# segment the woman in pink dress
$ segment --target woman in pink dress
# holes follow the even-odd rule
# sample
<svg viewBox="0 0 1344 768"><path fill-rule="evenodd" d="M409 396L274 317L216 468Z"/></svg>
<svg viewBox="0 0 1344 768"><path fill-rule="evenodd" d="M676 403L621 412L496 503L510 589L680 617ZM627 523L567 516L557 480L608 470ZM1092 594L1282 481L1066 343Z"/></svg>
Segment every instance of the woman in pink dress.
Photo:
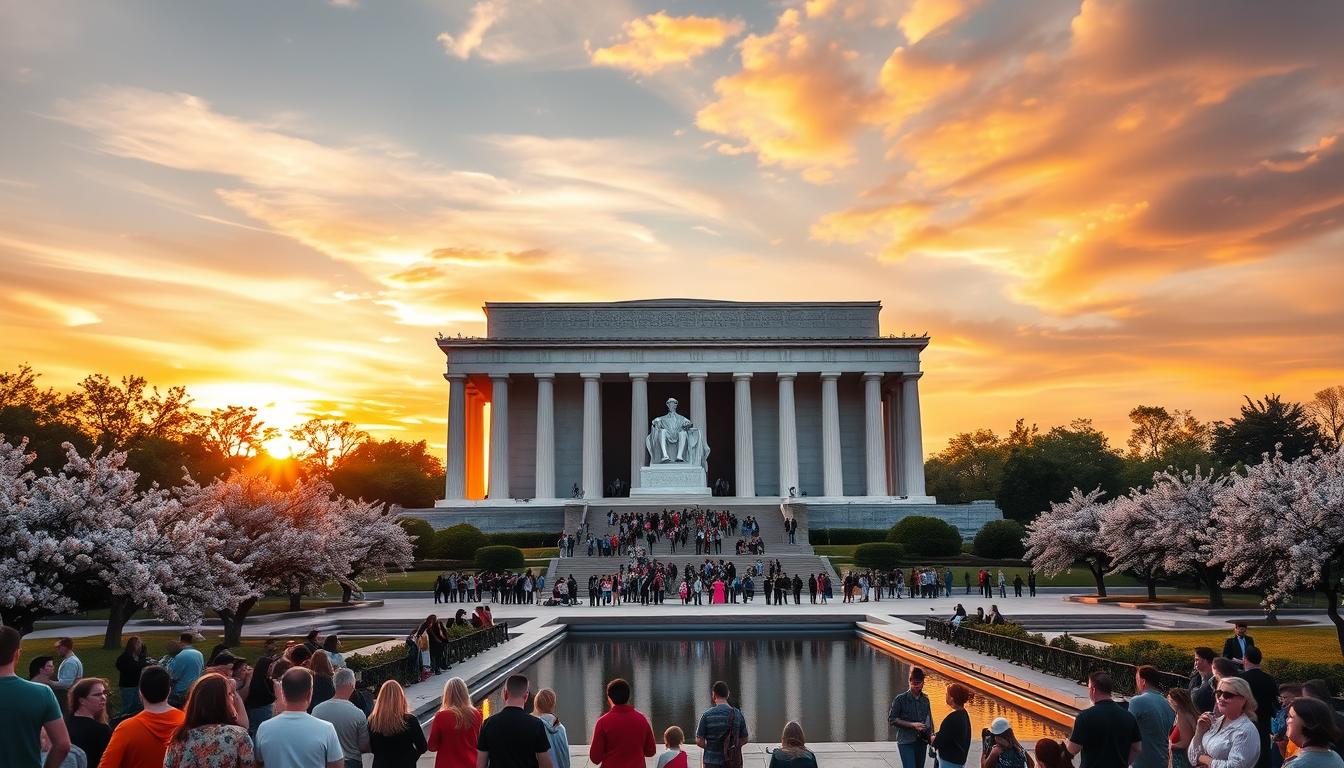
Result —
<svg viewBox="0 0 1344 768"><path fill-rule="evenodd" d="M725 585L722 579L716 579L713 585L713 591L712 604L722 604L726 602L725 591Z"/></svg>

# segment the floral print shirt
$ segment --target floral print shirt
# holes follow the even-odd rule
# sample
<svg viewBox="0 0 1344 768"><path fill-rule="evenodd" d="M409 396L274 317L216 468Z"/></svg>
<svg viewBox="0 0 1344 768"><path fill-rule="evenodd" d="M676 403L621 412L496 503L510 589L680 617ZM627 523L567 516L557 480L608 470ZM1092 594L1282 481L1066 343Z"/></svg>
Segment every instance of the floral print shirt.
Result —
<svg viewBox="0 0 1344 768"><path fill-rule="evenodd" d="M252 740L246 729L233 725L208 725L192 729L185 740L170 742L164 761L164 768L253 768L256 764Z"/></svg>

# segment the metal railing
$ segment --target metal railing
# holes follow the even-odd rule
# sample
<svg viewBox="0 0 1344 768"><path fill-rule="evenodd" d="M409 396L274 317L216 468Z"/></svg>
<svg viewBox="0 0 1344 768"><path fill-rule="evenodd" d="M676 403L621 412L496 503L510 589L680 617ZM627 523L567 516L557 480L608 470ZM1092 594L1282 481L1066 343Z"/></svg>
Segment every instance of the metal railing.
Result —
<svg viewBox="0 0 1344 768"><path fill-rule="evenodd" d="M408 644L406 656L363 669L359 673L359 687L375 690L387 680L396 680L404 685L419 683L421 674L421 660L419 648ZM460 663L508 640L508 623L503 623L451 640L445 644L442 659L446 660L448 666Z"/></svg>
<svg viewBox="0 0 1344 768"><path fill-rule="evenodd" d="M956 627L951 622L940 619L925 619L925 635L927 639L938 640L1057 676L1085 684L1088 674L1097 670L1104 670L1110 673L1116 694L1127 695L1134 694L1135 665L1089 654L1054 647L1026 640L979 630L967 625ZM1183 675L1164 671L1160 673L1162 687L1186 686L1189 680Z"/></svg>

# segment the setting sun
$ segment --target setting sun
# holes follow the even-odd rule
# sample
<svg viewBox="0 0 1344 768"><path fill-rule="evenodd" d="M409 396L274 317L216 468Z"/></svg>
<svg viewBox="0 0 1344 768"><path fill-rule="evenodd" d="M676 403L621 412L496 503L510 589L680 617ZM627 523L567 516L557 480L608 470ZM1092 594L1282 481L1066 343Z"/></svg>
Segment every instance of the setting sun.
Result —
<svg viewBox="0 0 1344 768"><path fill-rule="evenodd" d="M263 444L267 454L273 458L278 459L288 459L294 456L300 447L298 443L286 436L280 436L267 441Z"/></svg>

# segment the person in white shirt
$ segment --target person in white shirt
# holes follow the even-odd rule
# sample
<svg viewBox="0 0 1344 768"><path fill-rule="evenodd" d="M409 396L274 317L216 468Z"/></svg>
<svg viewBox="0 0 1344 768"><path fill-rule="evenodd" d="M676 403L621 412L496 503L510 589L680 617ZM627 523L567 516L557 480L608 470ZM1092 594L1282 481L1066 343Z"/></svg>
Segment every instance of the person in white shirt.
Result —
<svg viewBox="0 0 1344 768"><path fill-rule="evenodd" d="M281 679L277 708L283 705L284 710L266 721L258 728L255 750L256 764L268 768L345 768L345 756L335 727L329 722L317 718L307 712L313 690L313 676L309 670L299 667L286 671Z"/></svg>
<svg viewBox="0 0 1344 768"><path fill-rule="evenodd" d="M1198 719L1195 732L1187 751L1190 762L1196 768L1254 768L1259 757L1260 739L1255 725L1256 703L1248 683L1238 677L1225 677L1218 680L1215 692L1215 713L1204 713Z"/></svg>
<svg viewBox="0 0 1344 768"><path fill-rule="evenodd" d="M60 659L55 681L52 686L57 689L58 697L64 699L64 692L70 688L80 679L84 677L84 669L81 661L74 651L73 646L73 639L69 637L63 637L56 643L56 656Z"/></svg>

